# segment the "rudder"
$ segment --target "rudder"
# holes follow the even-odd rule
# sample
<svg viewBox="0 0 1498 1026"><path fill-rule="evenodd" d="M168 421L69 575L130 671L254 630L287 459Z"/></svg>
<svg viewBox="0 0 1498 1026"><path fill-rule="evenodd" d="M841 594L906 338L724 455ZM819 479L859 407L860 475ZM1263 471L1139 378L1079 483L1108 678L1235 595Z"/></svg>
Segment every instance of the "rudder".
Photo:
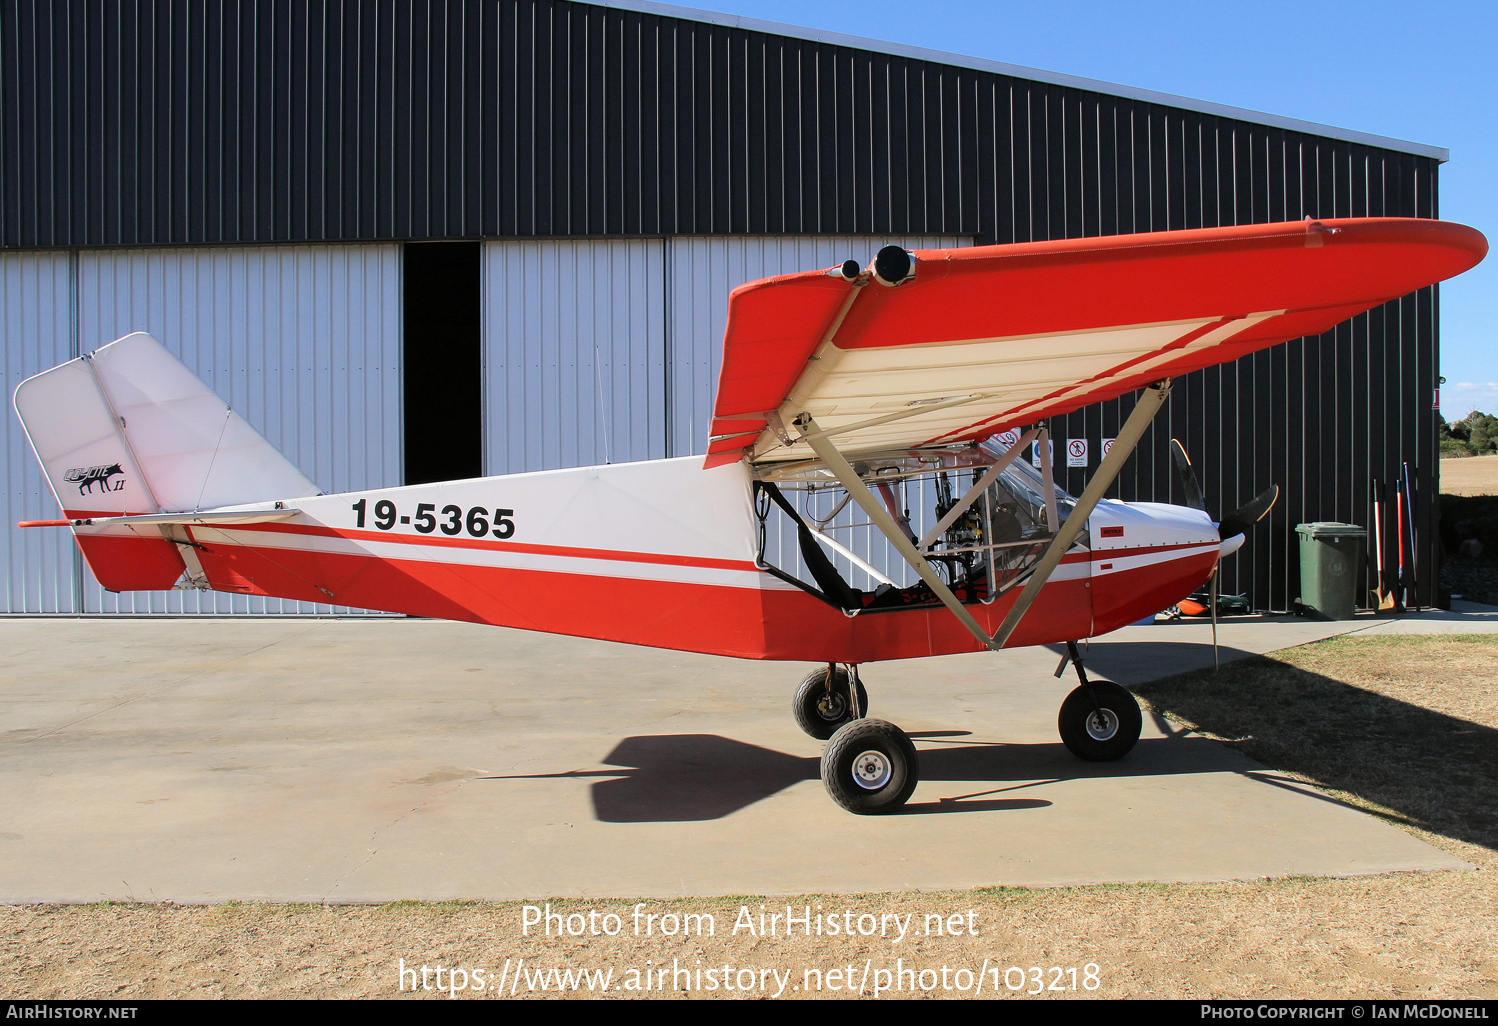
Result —
<svg viewBox="0 0 1498 1026"><path fill-rule="evenodd" d="M21 382L13 403L64 516L70 519L200 510L321 494L318 487L150 335L139 331ZM147 526L75 527L74 532L94 574L109 591L171 588L186 568L178 549L190 540L177 529Z"/></svg>

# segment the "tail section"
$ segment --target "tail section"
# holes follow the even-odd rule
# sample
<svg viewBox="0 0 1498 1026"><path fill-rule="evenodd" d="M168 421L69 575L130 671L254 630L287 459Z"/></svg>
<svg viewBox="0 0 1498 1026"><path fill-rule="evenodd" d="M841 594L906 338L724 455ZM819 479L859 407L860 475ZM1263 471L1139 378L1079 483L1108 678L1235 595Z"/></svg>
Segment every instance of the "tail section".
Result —
<svg viewBox="0 0 1498 1026"><path fill-rule="evenodd" d="M69 520L184 512L321 494L312 482L150 335L137 332L20 383L13 398L16 409L60 507ZM112 591L170 589L184 574L192 585L205 586L189 534L180 525L135 523L74 527L75 536L100 584Z"/></svg>

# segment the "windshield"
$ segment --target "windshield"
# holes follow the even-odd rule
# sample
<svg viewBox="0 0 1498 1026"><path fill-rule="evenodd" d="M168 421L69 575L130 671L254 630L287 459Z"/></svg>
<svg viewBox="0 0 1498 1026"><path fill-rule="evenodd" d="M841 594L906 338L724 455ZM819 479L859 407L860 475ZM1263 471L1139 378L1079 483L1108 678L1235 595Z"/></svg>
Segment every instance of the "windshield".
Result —
<svg viewBox="0 0 1498 1026"><path fill-rule="evenodd" d="M1001 473L997 485L1009 494L1016 507L1022 523L1028 520L1026 526L1038 528L1044 525L1045 487L1041 471L1033 466L1020 455ZM1058 486L1053 486L1059 522L1065 522L1077 500ZM995 436L981 443L981 447L995 457L1008 452L1008 445Z"/></svg>

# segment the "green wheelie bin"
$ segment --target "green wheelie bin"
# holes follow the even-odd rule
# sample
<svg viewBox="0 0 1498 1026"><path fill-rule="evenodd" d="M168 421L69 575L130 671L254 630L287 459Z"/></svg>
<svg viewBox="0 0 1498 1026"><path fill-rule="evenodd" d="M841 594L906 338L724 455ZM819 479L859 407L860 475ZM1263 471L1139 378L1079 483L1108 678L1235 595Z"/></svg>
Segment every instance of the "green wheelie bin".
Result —
<svg viewBox="0 0 1498 1026"><path fill-rule="evenodd" d="M1364 563L1365 528L1355 525L1330 522L1297 524L1296 531L1300 537L1301 607L1307 614L1321 619L1340 620L1352 619L1356 610L1359 575Z"/></svg>

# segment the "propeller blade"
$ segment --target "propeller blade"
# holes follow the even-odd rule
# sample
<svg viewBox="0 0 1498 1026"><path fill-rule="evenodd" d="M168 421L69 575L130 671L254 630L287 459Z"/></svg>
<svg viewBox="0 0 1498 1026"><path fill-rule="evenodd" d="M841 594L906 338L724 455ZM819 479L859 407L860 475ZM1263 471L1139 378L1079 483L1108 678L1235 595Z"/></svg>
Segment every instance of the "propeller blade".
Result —
<svg viewBox="0 0 1498 1026"><path fill-rule="evenodd" d="M1224 517L1219 526L1220 539L1225 540L1243 534L1266 515L1277 500L1279 489L1277 485L1273 485L1241 507Z"/></svg>
<svg viewBox="0 0 1498 1026"><path fill-rule="evenodd" d="M1185 450L1179 440L1172 438L1171 443L1171 450L1175 465L1187 506L1205 512L1205 507L1200 486Z"/></svg>

